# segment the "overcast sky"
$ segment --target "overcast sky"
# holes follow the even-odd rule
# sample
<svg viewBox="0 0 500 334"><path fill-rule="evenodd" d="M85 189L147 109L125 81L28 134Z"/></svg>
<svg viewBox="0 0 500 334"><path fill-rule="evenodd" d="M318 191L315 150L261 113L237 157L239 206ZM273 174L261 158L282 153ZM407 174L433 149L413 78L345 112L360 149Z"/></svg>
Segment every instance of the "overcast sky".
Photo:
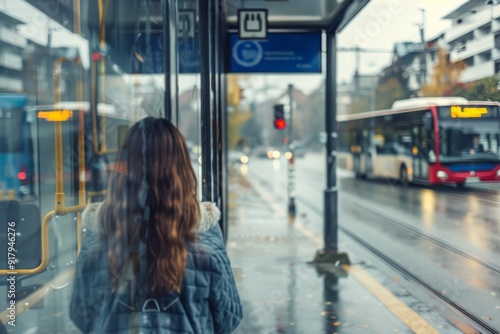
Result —
<svg viewBox="0 0 500 334"><path fill-rule="evenodd" d="M359 46L368 49L380 49L390 51L386 54L378 53L365 53L361 55L361 66L360 71L367 74L376 73L382 68L389 64L394 42L408 41L420 42L420 25L423 19L423 12L425 17L424 32L426 41L433 38L451 26L451 21L441 19L450 12L469 0L420 0L416 1L404 0L372 0L365 8L339 35L339 45L345 47ZM354 60L353 53L342 52L338 57L339 66L342 70L339 74L339 80L345 80L350 79L354 70Z"/></svg>
<svg viewBox="0 0 500 334"><path fill-rule="evenodd" d="M420 36L419 24L422 20L422 13L421 9L425 9L425 17L424 34L426 40L433 38L451 26L451 22L441 19L447 14L469 0L372 0L358 15L338 36L338 47L353 47L358 46L365 49L387 50L387 53L362 53L360 57L360 74L374 74L379 73L381 69L389 65L394 43L404 41L420 42ZM286 87L289 82L308 93L323 84L323 77L319 75L290 75L288 76L271 76L267 81ZM353 52L340 52L338 56L338 82L351 82L355 67L355 57ZM264 79L256 77L253 81L254 85L263 86Z"/></svg>

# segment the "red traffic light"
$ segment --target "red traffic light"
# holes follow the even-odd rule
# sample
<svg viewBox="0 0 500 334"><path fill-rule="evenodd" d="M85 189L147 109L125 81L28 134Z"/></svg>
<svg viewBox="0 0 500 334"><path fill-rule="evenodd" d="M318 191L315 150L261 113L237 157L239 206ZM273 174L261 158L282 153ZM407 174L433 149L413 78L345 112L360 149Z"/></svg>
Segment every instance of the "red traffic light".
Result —
<svg viewBox="0 0 500 334"><path fill-rule="evenodd" d="M282 104L278 104L273 106L274 114L274 125L276 129L281 130L285 129L287 124L286 123L285 118L284 105Z"/></svg>
<svg viewBox="0 0 500 334"><path fill-rule="evenodd" d="M282 130L286 128L286 121L283 119L276 119L274 123L275 126L278 130Z"/></svg>

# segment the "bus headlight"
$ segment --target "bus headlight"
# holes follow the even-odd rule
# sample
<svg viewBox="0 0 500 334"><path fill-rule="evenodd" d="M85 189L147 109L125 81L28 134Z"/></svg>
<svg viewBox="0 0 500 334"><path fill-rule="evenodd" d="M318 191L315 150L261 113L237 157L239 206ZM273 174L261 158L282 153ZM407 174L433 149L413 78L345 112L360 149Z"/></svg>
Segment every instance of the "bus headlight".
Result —
<svg viewBox="0 0 500 334"><path fill-rule="evenodd" d="M448 178L448 174L446 172L439 170L441 171L437 171L436 175L439 179L444 180L446 180Z"/></svg>
<svg viewBox="0 0 500 334"><path fill-rule="evenodd" d="M497 169L496 176L499 177L500 177L500 168L498 171Z"/></svg>

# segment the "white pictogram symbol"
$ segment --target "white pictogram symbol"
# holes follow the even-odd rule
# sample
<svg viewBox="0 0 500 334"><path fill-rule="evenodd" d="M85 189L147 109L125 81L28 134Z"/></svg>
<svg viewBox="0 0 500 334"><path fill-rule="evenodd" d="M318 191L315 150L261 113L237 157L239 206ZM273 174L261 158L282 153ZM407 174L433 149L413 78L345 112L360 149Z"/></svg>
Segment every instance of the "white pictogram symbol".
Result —
<svg viewBox="0 0 500 334"><path fill-rule="evenodd" d="M239 41L234 45L233 50L233 57L237 63L241 66L246 67L252 67L258 64L261 60L263 56L263 50L258 41Z"/></svg>
<svg viewBox="0 0 500 334"><path fill-rule="evenodd" d="M254 9L250 10L244 9L240 9L238 12L239 39L267 39L267 13L268 13L266 9Z"/></svg>
<svg viewBox="0 0 500 334"><path fill-rule="evenodd" d="M245 31L250 32L260 32L262 29L262 20L261 15L247 13L245 16L244 23L244 27Z"/></svg>
<svg viewBox="0 0 500 334"><path fill-rule="evenodd" d="M181 38L194 38L195 30L195 12L192 10L180 10L178 16L178 37Z"/></svg>

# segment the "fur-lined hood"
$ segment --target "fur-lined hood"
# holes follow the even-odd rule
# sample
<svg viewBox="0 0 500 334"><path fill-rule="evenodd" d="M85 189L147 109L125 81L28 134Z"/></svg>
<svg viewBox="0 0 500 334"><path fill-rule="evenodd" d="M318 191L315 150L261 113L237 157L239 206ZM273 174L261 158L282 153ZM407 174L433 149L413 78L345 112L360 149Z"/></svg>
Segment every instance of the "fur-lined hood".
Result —
<svg viewBox="0 0 500 334"><path fill-rule="evenodd" d="M220 218L221 214L219 209L214 203L208 202L200 202L200 213L201 219L196 228L197 232L203 232L208 230L217 224ZM88 228L95 231L99 231L98 224L98 214L102 206L103 202L89 204L82 213L82 228Z"/></svg>

